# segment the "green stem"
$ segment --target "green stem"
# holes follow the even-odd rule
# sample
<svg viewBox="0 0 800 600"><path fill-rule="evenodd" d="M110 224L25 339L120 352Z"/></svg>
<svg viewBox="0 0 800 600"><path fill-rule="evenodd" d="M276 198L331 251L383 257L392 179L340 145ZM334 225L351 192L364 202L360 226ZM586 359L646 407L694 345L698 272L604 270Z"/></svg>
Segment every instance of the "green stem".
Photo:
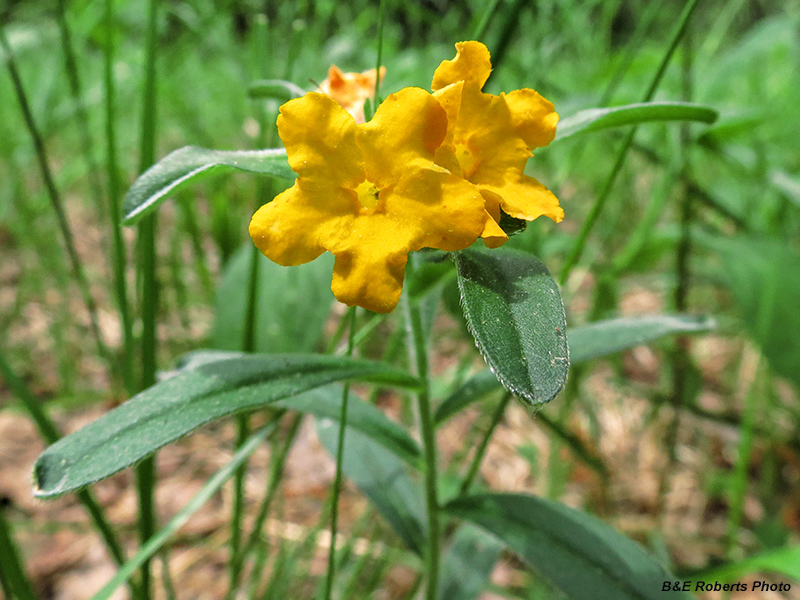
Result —
<svg viewBox="0 0 800 600"><path fill-rule="evenodd" d="M469 468L460 486L459 495L464 495L468 493L478 473L488 445L496 428L503 416L512 396L511 392L506 392L494 411L490 424L483 436L476 450Z"/></svg>
<svg viewBox="0 0 800 600"><path fill-rule="evenodd" d="M385 0L380 0L379 8L378 21L377 46L376 76L374 93L372 105L372 112L373 114L381 102L380 95L380 91L381 79L380 75L382 63L384 24L385 22ZM370 115L367 120L372 119Z"/></svg>
<svg viewBox="0 0 800 600"><path fill-rule="evenodd" d="M273 454L270 463L270 475L265 496L260 506L254 522L253 528L243 548L242 557L245 557L254 550L262 533L266 519L282 479L289 452L299 431L303 418L303 414L295 414L285 438L281 444Z"/></svg>
<svg viewBox="0 0 800 600"><path fill-rule="evenodd" d="M62 47L71 95L75 105L77 122L81 143L81 150L87 166L90 192L97 209L100 219L106 219L106 208L103 199L103 186L99 176L100 170L94 155L94 142L91 135L88 116L85 105L80 77L72 38L67 19L66 10L66 0L59 0L56 13L59 27Z"/></svg>
<svg viewBox="0 0 800 600"><path fill-rule="evenodd" d="M73 236L60 195L54 182L43 140L32 114L30 107L13 54L6 37L4 28L0 23L0 45L5 55L5 59L16 95L29 133L32 139L44 184L52 206L57 218L58 225L65 244L71 268L89 316L90 328L95 339L98 353L107 363L112 370L115 363L100 331L97 306L91 292L87 276L75 245Z"/></svg>
<svg viewBox="0 0 800 600"><path fill-rule="evenodd" d="M232 598L238 588L242 568L248 551L242 549L242 541L245 499L245 481L249 463L245 461L235 473L233 481L233 501L230 528L229 586L228 598ZM251 245L246 304L241 345L242 351L249 353L255 352L258 314L259 273L261 261L261 255L256 245ZM269 56L269 42L267 20L260 15L256 20L254 36L256 50L265 58ZM250 428L249 415L240 415L237 419L237 432L236 447L245 442ZM260 127L259 145L265 148L265 142L270 133L266 111L262 108L258 115ZM272 196L269 183L261 180L258 186L258 200ZM269 60L258 61L260 72L256 75L267 79ZM259 208L257 203L254 209Z"/></svg>
<svg viewBox="0 0 800 600"><path fill-rule="evenodd" d="M241 551L241 546L245 499L245 481L249 462L245 461L237 470L233 479L233 498L231 519L230 524L229 589L233 590L238 584L242 562ZM244 330L242 342L242 351L252 353L255 349L255 337L257 316L258 278L260 252L254 244L251 248L251 258L248 285L247 302L244 321ZM248 415L239 415L236 420L237 424L236 448L240 447L248 437L250 428L250 420Z"/></svg>
<svg viewBox="0 0 800 600"><path fill-rule="evenodd" d="M731 480L728 499L729 505L727 531L727 549L729 556L737 544L739 537L739 532L744 512L744 504L749 478L749 470L755 438L756 426L756 417L761 407L761 398L765 387L763 382L766 377L763 372L762 359L757 350L751 350L749 354L746 349L745 358L755 356L754 364L751 369L752 379L745 394L739 445L737 449L737 458Z"/></svg>
<svg viewBox="0 0 800 600"><path fill-rule="evenodd" d="M559 281L561 285L565 284L572 270L583 254L588 238L598 219L607 201L617 177L621 171L622 167L632 143L638 127L634 126L630 129L618 153L613 166L589 214L584 222L572 251L564 264ZM651 101L660 83L678 44L682 38L691 17L698 4L699 0L689 0L684 8L675 32L656 72L642 100L645 103Z"/></svg>
<svg viewBox="0 0 800 600"><path fill-rule="evenodd" d="M522 10L530 0L516 0L506 12L502 28L496 44L492 51L492 64L493 68L492 73L495 73L504 60L506 54L520 22L520 14Z"/></svg>
<svg viewBox="0 0 800 600"><path fill-rule="evenodd" d="M677 460L677 441L682 410L687 402L687 379L690 365L689 336L679 336L676 340L672 357L672 392L669 398L673 408L670 422L666 430L665 445L667 456L667 464L661 471L659 477L658 513L662 521L665 514L664 509L671 479ZM691 140L689 123L681 123L680 130L681 175L680 180L680 237L676 253L675 272L677 283L674 293L674 304L676 312L683 313L687 311L690 280L689 260L691 249L691 226L693 218L693 198L686 182L690 177L690 152ZM682 100L690 103L692 96L692 49L691 28L687 27L683 42L682 63Z"/></svg>
<svg viewBox="0 0 800 600"><path fill-rule="evenodd" d="M142 336L141 341L142 375L141 388L146 389L155 383L157 343L156 329L158 305L158 282L156 276L156 214L144 218L138 227L138 240L140 255L139 267L142 286ZM148 4L148 19L141 130L139 172L143 172L155 162L156 148L156 68L157 44L157 14L158 0L150 0ZM151 456L140 463L136 469L139 510L139 535L142 546L155 534L157 527L155 504L155 490L156 478L155 457ZM150 557L141 562L141 573L144 598L148 600L151 596L151 574Z"/></svg>
<svg viewBox="0 0 800 600"><path fill-rule="evenodd" d="M484 37L492 16L493 16L499 3L499 0L491 0L486 5L479 19L475 25L469 38L472 40L480 40Z"/></svg>
<svg viewBox="0 0 800 600"><path fill-rule="evenodd" d="M116 139L116 122L114 65L115 51L114 40L115 22L113 6L113 0L105 0L105 8L106 44L104 56L105 120L106 154L106 165L108 185L109 216L112 235L112 259L115 295L122 328L123 350L123 382L129 395L133 395L137 390L134 362L135 344L133 329L133 322L128 297L126 271L126 249L119 220L121 215L120 190L120 169L117 152Z"/></svg>
<svg viewBox="0 0 800 600"><path fill-rule="evenodd" d="M336 566L336 539L338 531L338 507L343 475L343 459L349 395L349 383L346 383L343 388L337 446L335 477L331 494L330 547L329 546L327 573L325 582L324 599L329 600L331 599ZM347 356L352 356L354 347L356 307L354 306L349 308L345 317L349 322L349 326Z"/></svg>
<svg viewBox="0 0 800 600"><path fill-rule="evenodd" d="M441 536L439 514L437 468L437 453L434 423L431 408L427 348L419 303L411 302L406 295L405 300L406 312L406 325L409 336L409 359L414 368L414 374L423 385L417 395L421 433L425 462L425 484L428 525L427 545L425 556L425 566L427 574L426 600L437 600Z"/></svg>
<svg viewBox="0 0 800 600"><path fill-rule="evenodd" d="M31 582L24 569L24 561L21 557L13 538L12 533L5 519L4 508L0 505L0 583L6 597L10 599L15 598L19 600L38 600Z"/></svg>

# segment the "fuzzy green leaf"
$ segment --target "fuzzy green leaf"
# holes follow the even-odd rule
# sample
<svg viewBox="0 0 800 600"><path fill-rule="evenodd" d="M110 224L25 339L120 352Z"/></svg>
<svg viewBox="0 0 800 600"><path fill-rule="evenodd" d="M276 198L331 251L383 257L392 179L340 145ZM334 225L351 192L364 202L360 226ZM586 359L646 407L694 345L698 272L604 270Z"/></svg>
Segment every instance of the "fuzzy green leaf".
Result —
<svg viewBox="0 0 800 600"><path fill-rule="evenodd" d="M609 108L598 108L584 110L561 120L557 128L556 141L578 134L610 128L656 121L697 121L707 123L713 123L719 116L718 111L709 107L696 104L679 102L653 102L633 104Z"/></svg>
<svg viewBox="0 0 800 600"><path fill-rule="evenodd" d="M716 325L712 317L677 314L675 315L656 315L605 320L578 327L567 329L571 365L576 364L648 343L665 336L679 334L698 333L710 330ZM500 388L497 379L491 371L485 370L473 376L440 404L435 413L435 422L439 426L466 407Z"/></svg>
<svg viewBox="0 0 800 600"><path fill-rule="evenodd" d="M467 323L479 349L490 367L504 387L532 405L549 402L563 387L569 367L569 354L567 346L565 313L558 288L544 264L531 255L518 252L494 250L490 251L467 250L453 254L457 269L463 308Z"/></svg>
<svg viewBox="0 0 800 600"><path fill-rule="evenodd" d="M571 354L571 360L574 364L642 345L668 335L696 333L708 331L715 327L715 321L712 317L677 314L675 315L657 315L614 319L601 321L574 328L568 330L568 337Z"/></svg>
<svg viewBox="0 0 800 600"><path fill-rule="evenodd" d="M550 500L522 494L485 494L457 499L444 506L445 512L480 526L494 534L537 571L574 600L594 600L601 598L620 600L655 600L691 598L687 593L661 590L664 582L676 579L636 543L590 515Z"/></svg>
<svg viewBox="0 0 800 600"><path fill-rule="evenodd" d="M205 177L238 170L276 177L291 181L297 176L289 168L285 149L277 149L226 151L208 149L192 146L186 146L171 153L144 172L133 184L126 195L123 205L123 225L131 225L158 207L168 195Z"/></svg>
<svg viewBox="0 0 800 600"><path fill-rule="evenodd" d="M261 355L241 356L210 362L201 362L192 368L147 389L94 422L50 446L38 459L34 469L35 487L34 494L39 497L51 497L71 491L97 481L133 464L158 449L212 420L238 412L263 407L282 399L337 381L358 380L398 386L414 386L418 383L406 373L383 364L340 357L295 354L291 355Z"/></svg>

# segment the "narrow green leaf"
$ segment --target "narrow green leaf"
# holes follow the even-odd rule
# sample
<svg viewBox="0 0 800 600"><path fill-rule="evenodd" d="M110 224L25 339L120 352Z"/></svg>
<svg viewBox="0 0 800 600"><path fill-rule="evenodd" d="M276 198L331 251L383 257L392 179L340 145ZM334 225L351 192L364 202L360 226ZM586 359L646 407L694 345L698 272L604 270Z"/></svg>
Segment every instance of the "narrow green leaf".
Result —
<svg viewBox="0 0 800 600"><path fill-rule="evenodd" d="M285 80L265 79L252 81L248 87L248 94L251 98L258 99L274 99L284 103L292 99L300 97L307 92L293 83Z"/></svg>
<svg viewBox="0 0 800 600"><path fill-rule="evenodd" d="M568 329L568 340L573 364L614 353L648 343L662 337L669 335L705 332L715 328L715 321L711 317L678 314L674 315L657 315L614 319L597 322L574 328Z"/></svg>
<svg viewBox="0 0 800 600"><path fill-rule="evenodd" d="M484 358L504 387L532 405L549 402L563 387L569 367L569 354L567 346L565 313L558 288L544 264L531 255L512 251L485 251L467 250L453 254L457 269L463 308L468 326Z"/></svg>
<svg viewBox="0 0 800 600"><path fill-rule="evenodd" d="M766 551L733 563L727 564L702 573L699 577L706 581L713 580L730 581L757 572L773 572L800 580L800 545L787 547Z"/></svg>
<svg viewBox="0 0 800 600"><path fill-rule="evenodd" d="M496 563L504 546L494 537L483 530L466 522L458 528L443 556L438 595L439 600L475 600L488 584Z"/></svg>
<svg viewBox="0 0 800 600"><path fill-rule="evenodd" d="M421 451L417 443L404 428L390 419L381 411L351 393L349 398L347 426L367 436L415 468L420 468ZM341 386L327 386L276 402L273 406L311 414L320 419L330 419L338 422L341 412L342 395Z"/></svg>
<svg viewBox="0 0 800 600"><path fill-rule="evenodd" d="M444 507L446 512L480 526L494 534L537 571L574 600L594 600L601 598L620 600L655 600L691 598L687 593L661 590L665 582L674 581L675 577L669 573L636 543L590 515L546 499L520 494L484 494L455 500Z"/></svg>
<svg viewBox="0 0 800 600"><path fill-rule="evenodd" d="M427 529L422 487L410 478L405 465L393 454L367 436L348 426L345 436L343 460L343 472L354 481L361 491L366 495L409 548L417 554L421 554L424 547ZM321 441L331 455L336 456L338 445L338 424L329 419L319 419L317 423L317 430ZM348 423L351 412L348 406Z"/></svg>
<svg viewBox="0 0 800 600"><path fill-rule="evenodd" d="M677 314L675 315L658 315L624 318L601 321L578 327L567 329L571 364L576 364L639 346L669 335L704 332L715 328L715 321L712 317ZM500 389L500 385L495 376L489 369L478 373L441 403L436 412L435 419L437 426L446 421L469 405Z"/></svg>
<svg viewBox="0 0 800 600"><path fill-rule="evenodd" d="M238 467L253 453L275 427L274 421L260 429L248 438L237 451L231 460L208 480L194 497L172 518L168 524L147 541L131 559L121 566L115 575L91 600L106 600L112 596L113 592L133 574L140 566L154 555L188 520L199 509L210 499L235 472Z"/></svg>
<svg viewBox="0 0 800 600"><path fill-rule="evenodd" d="M133 184L126 195L123 205L123 225L132 225L159 206L168 195L207 176L226 173L238 170L276 177L292 181L296 176L288 166L285 149L225 151L208 149L192 146L186 146L171 153L144 172Z"/></svg>
<svg viewBox="0 0 800 600"><path fill-rule="evenodd" d="M656 121L697 121L707 123L713 123L719 116L718 111L712 108L696 104L679 102L651 102L632 104L618 107L587 109L561 120L557 128L556 141L578 134L610 128Z"/></svg>
<svg viewBox="0 0 800 600"><path fill-rule="evenodd" d="M359 380L399 386L416 386L416 380L404 372L380 363L330 356L297 354L293 355L257 355L236 357L202 364L151 387L82 429L51 445L38 459L34 469L35 496L50 497L65 493L102 479L140 460L156 450L214 419L242 411L251 410L332 382L347 380Z"/></svg>

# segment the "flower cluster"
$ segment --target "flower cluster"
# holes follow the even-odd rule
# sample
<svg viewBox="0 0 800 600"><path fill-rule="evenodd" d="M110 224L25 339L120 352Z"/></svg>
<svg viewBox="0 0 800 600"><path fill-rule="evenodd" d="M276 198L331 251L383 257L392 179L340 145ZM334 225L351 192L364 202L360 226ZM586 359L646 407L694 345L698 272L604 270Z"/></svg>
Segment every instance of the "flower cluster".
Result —
<svg viewBox="0 0 800 600"><path fill-rule="evenodd" d="M478 41L457 43L457 57L442 62L433 75L432 92L408 87L386 98L368 123L359 123L330 95L311 92L282 106L277 122L291 168L298 176L293 186L256 211L249 229L256 246L269 258L285 267L308 262L328 250L336 257L331 288L339 301L378 312L391 312L399 301L409 252L427 247L450 251L465 249L481 237L489 248L502 245L508 238L498 224L502 213L530 221L544 215L560 222L564 215L555 196L539 182L523 173L532 149L547 145L554 137L558 117L551 103L529 88L495 96L481 91L492 69L488 49Z"/></svg>

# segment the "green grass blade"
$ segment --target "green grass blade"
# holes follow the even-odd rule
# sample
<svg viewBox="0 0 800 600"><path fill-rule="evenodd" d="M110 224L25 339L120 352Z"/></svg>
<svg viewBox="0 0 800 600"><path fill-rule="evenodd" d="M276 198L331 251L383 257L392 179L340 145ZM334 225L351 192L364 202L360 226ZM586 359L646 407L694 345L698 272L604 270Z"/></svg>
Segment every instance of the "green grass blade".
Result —
<svg viewBox="0 0 800 600"><path fill-rule="evenodd" d="M66 213L62 199L54 180L50 162L41 133L34 119L28 99L13 54L6 37L4 26L0 22L0 45L24 119L29 134L33 143L42 178L52 207L55 212L60 232L63 239L71 269L85 306L89 315L90 326L96 345L98 353L108 364L113 372L114 361L102 335L99 324L98 307L90 288L84 265L77 251L73 234Z"/></svg>
<svg viewBox="0 0 800 600"><path fill-rule="evenodd" d="M410 549L419 555L425 552L426 526L425 508L423 502L423 491L420 485L409 477L406 465L394 455L368 437L352 428L347 428L342 467L344 474L351 478L359 488L370 500L381 514ZM332 456L336 456L338 449L337 439L338 429L333 420L317 420L317 430L320 440Z"/></svg>
<svg viewBox="0 0 800 600"><path fill-rule="evenodd" d="M577 240L562 269L559 282L562 286L566 282L572 270L581 258L591 232L598 220L608 199L624 163L637 131L635 124L626 136L617 154L615 161L597 198L581 228ZM661 82L665 72L694 12L698 6L699 0L688 0L683 10L669 44L643 98L643 103L649 103L652 99Z"/></svg>
<svg viewBox="0 0 800 600"><path fill-rule="evenodd" d="M38 600L32 584L24 569L24 562L14 541L11 530L6 521L3 509L0 506L0 582L5 595L10 599L15 598L19 600Z"/></svg>
<svg viewBox="0 0 800 600"><path fill-rule="evenodd" d="M152 536L130 560L120 568L116 575L98 593L93 596L91 600L105 600L141 566L147 562L164 544L167 540L185 524L191 516L205 504L222 486L234 473L237 468L251 455L266 438L274 427L274 422L255 432L235 454L231 461L211 477L200 490L168 524Z"/></svg>

